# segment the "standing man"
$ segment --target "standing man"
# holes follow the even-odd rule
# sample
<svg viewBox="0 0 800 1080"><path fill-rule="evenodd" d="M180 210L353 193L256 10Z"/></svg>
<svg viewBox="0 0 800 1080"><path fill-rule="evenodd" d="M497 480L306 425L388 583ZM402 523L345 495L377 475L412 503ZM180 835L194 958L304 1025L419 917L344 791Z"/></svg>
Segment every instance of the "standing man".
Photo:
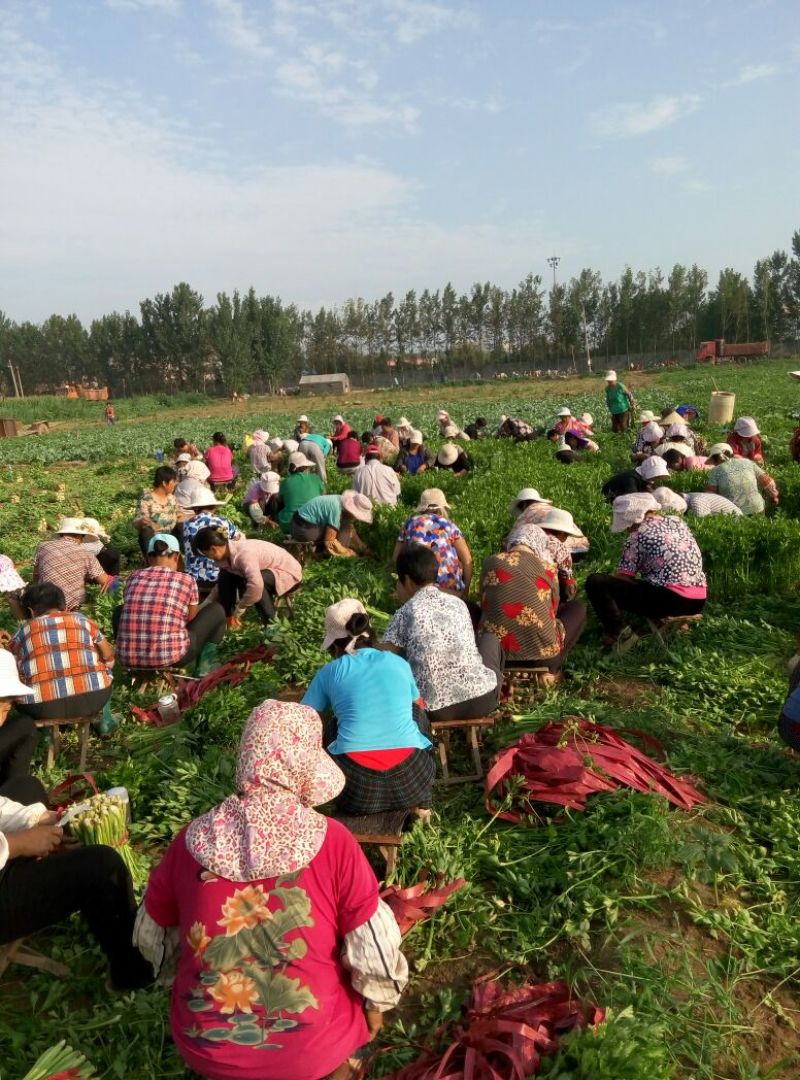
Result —
<svg viewBox="0 0 800 1080"><path fill-rule="evenodd" d="M622 383L618 382L616 370L609 370L606 376L606 400L612 423L612 431L616 433L623 433L629 429L632 410L636 407L636 403L632 395Z"/></svg>

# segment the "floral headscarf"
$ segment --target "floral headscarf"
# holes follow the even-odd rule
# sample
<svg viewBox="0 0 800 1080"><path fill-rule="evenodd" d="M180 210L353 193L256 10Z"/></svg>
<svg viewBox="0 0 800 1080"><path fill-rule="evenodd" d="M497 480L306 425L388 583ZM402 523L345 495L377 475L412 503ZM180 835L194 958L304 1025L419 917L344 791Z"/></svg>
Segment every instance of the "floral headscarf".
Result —
<svg viewBox="0 0 800 1080"><path fill-rule="evenodd" d="M195 859L212 872L231 881L253 881L295 872L308 865L323 845L327 828L327 818L312 808L338 796L344 786L345 776L323 749L320 717L313 709L299 704L267 699L251 713L243 733L237 761L236 782L239 794L228 798L206 814L192 822L186 833L186 846Z"/></svg>
<svg viewBox="0 0 800 1080"><path fill-rule="evenodd" d="M535 524L518 520L508 536L506 543L506 551L509 552L518 546L524 546L534 551L539 558L549 563L553 563L553 556L550 550L548 536L540 526Z"/></svg>

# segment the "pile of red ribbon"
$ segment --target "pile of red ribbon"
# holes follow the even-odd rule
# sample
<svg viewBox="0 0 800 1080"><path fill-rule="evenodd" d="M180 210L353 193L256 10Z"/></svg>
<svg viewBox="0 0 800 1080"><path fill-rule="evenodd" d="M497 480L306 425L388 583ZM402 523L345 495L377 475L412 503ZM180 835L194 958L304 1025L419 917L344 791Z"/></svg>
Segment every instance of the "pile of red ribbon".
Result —
<svg viewBox="0 0 800 1080"><path fill-rule="evenodd" d="M498 818L516 823L535 812L532 802L551 803L579 810L585 809L588 797L595 793L627 787L640 792L660 794L674 805L687 810L707 800L688 780L675 777L671 772L622 738L618 731L575 717L568 717L561 723L548 723L535 732L526 734L498 755L486 778L486 808L494 814L514 779L521 777L523 782L517 806L499 811ZM642 732L634 733L663 756L663 751L656 739Z"/></svg>
<svg viewBox="0 0 800 1080"><path fill-rule="evenodd" d="M271 660L275 654L275 650L262 644L235 656L210 672L201 679L183 682L178 691L178 707L182 713L195 706L206 693L222 683L233 686L243 682L254 663ZM132 712L138 720L146 724L156 726L165 726L156 706L146 709L132 706Z"/></svg>
<svg viewBox="0 0 800 1080"><path fill-rule="evenodd" d="M574 998L564 981L505 988L488 977L476 983L463 1022L456 1027L451 1045L442 1053L424 1051L417 1061L392 1074L390 1080L520 1080L537 1072L542 1057L556 1052L561 1036L577 1028L596 1026L605 1019L605 1010Z"/></svg>
<svg viewBox="0 0 800 1080"><path fill-rule="evenodd" d="M442 875L438 875L434 884L429 883L427 871L423 871L419 876L418 883L405 889L395 885L389 886L380 893L381 897L391 909L398 923L402 935L406 934L416 923L428 918L431 914L445 903L457 891L464 887L466 883L464 877L442 885Z"/></svg>

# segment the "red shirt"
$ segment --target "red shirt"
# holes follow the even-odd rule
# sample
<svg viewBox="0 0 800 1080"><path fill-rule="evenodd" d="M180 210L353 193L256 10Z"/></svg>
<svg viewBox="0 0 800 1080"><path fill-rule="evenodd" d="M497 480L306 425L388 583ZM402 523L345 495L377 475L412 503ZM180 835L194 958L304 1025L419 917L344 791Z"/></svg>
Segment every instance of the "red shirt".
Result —
<svg viewBox="0 0 800 1080"><path fill-rule="evenodd" d="M147 912L159 925L180 927L181 951L172 993L171 1026L176 1044L188 1067L213 1080L318 1080L331 1072L369 1040L362 1001L340 959L344 936L369 920L378 908L378 883L358 843L341 824L330 819L322 847L310 864L294 875L242 883L220 878L203 869L186 848L184 831L180 832L151 876L144 899Z"/></svg>
<svg viewBox="0 0 800 1080"><path fill-rule="evenodd" d="M205 452L205 461L210 471L209 482L214 483L226 483L233 480L233 470L232 466L233 454L229 447L221 445L214 444Z"/></svg>
<svg viewBox="0 0 800 1080"><path fill-rule="evenodd" d="M361 465L361 446L359 440L351 433L347 438L335 444L337 455L337 465L340 467L348 467Z"/></svg>

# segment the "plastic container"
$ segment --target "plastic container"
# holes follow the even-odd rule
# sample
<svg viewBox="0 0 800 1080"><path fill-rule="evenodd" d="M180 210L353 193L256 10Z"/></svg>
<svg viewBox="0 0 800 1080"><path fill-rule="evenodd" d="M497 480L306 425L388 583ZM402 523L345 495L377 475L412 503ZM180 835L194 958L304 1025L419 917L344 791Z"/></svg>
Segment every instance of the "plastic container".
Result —
<svg viewBox="0 0 800 1080"><path fill-rule="evenodd" d="M734 416L736 396L733 392L715 391L711 395L709 411L709 423L712 424L722 425L730 423Z"/></svg>

